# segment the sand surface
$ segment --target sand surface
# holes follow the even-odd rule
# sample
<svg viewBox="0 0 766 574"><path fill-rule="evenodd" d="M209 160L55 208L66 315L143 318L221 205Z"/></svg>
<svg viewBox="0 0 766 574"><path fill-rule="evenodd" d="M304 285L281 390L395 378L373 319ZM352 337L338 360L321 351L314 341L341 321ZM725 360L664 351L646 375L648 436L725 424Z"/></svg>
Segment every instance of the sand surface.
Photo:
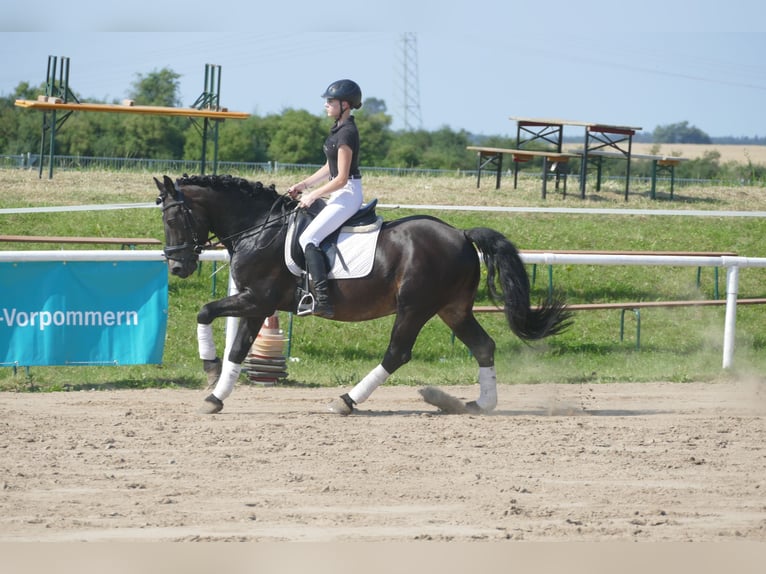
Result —
<svg viewBox="0 0 766 574"><path fill-rule="evenodd" d="M415 387L382 387L351 417L324 414L324 404L341 390L239 386L218 416L196 414L203 392L186 390L102 391L42 394L0 393L0 541L414 541L421 540L630 541L766 541L766 381L734 383L673 383L500 386L498 410L492 416L445 415L423 402ZM467 400L476 398L476 387L444 387L448 392Z"/></svg>

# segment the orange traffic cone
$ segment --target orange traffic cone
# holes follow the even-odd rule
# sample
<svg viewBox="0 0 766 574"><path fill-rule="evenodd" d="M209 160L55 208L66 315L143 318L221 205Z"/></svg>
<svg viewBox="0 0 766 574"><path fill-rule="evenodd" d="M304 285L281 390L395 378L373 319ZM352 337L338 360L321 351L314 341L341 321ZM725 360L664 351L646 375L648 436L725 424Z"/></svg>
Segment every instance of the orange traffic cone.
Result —
<svg viewBox="0 0 766 574"><path fill-rule="evenodd" d="M279 327L279 317L276 313L266 319L250 350L243 364L243 369L250 382L266 386L276 385L280 379L287 377L287 371L286 358L284 354L284 346L287 340L283 332Z"/></svg>

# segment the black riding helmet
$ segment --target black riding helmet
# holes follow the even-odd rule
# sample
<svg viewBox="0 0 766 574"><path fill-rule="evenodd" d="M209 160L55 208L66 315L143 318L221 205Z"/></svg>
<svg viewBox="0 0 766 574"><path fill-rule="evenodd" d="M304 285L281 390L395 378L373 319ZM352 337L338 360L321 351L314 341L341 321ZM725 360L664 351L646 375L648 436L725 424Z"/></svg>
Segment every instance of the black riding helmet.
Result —
<svg viewBox="0 0 766 574"><path fill-rule="evenodd" d="M359 109L362 105L362 95L361 88L353 80L343 79L334 82L330 84L321 97L324 98L330 98L348 102L352 109Z"/></svg>

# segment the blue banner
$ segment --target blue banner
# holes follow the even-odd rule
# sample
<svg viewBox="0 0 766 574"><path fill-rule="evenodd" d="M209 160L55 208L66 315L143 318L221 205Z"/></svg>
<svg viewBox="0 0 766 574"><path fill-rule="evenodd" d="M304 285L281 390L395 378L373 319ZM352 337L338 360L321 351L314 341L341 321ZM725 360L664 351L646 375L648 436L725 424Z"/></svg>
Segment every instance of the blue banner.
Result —
<svg viewBox="0 0 766 574"><path fill-rule="evenodd" d="M5 366L161 364L167 325L168 305L167 267L163 261L127 261L75 262L26 262L0 263L0 364Z"/></svg>

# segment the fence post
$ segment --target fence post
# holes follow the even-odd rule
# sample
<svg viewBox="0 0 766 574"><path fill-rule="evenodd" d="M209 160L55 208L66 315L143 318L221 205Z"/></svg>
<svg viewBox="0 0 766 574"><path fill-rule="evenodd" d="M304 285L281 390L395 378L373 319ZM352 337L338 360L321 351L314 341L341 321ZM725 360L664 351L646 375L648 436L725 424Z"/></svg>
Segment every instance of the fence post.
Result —
<svg viewBox="0 0 766 574"><path fill-rule="evenodd" d="M723 351L723 359L722 368L727 369L731 367L733 358L734 344L736 325L736 313L737 303L739 267L735 264L727 267L727 285L726 292L727 296L725 316L724 338Z"/></svg>

